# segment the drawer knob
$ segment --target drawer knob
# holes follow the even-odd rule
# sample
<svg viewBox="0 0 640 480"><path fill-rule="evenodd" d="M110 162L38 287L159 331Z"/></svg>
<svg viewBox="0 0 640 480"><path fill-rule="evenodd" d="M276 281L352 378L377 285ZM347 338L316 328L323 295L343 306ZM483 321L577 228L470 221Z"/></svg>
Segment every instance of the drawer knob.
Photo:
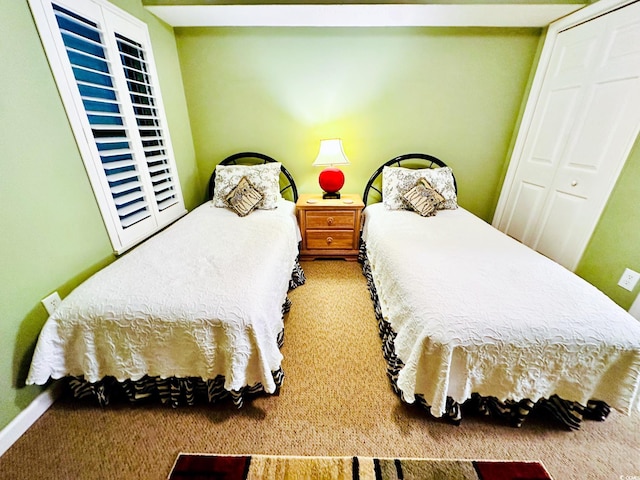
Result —
<svg viewBox="0 0 640 480"><path fill-rule="evenodd" d="M328 217L327 219L327 223L329 226L333 225L334 221L334 218L332 217Z"/></svg>
<svg viewBox="0 0 640 480"><path fill-rule="evenodd" d="M328 245L331 245L332 241L333 243L333 238L329 236L330 237L327 237L326 241Z"/></svg>

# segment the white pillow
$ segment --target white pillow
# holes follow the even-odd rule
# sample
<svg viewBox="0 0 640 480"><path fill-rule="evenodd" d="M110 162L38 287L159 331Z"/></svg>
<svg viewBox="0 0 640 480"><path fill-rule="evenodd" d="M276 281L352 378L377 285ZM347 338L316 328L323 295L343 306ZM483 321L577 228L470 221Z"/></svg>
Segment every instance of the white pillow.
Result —
<svg viewBox="0 0 640 480"><path fill-rule="evenodd" d="M229 194L238 184L243 177L246 177L249 182L263 195L263 199L258 203L257 208L262 209L273 209L277 207L278 200L281 198L279 181L281 168L281 162L271 162L267 163L249 166L241 165L220 165L216 166L215 185L213 198L212 200L215 207L227 207L226 198Z"/></svg>
<svg viewBox="0 0 640 480"><path fill-rule="evenodd" d="M401 167L392 167L384 166L382 176L383 203L388 210L399 210L408 208L403 199L404 194L416 185L421 178L425 178L434 189L444 197L444 201L438 206L438 209L457 209L457 197L454 184L452 171L449 167L418 169L412 169Z"/></svg>

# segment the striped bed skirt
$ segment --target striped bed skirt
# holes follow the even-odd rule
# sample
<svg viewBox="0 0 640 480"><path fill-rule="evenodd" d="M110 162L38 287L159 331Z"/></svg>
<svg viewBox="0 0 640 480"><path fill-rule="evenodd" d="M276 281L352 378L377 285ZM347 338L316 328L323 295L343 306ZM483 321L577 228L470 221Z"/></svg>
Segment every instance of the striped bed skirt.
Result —
<svg viewBox="0 0 640 480"><path fill-rule="evenodd" d="M230 399L236 407L241 408L247 399L264 392L264 386L260 383L250 386L246 386L239 390L229 391L224 388L225 378L222 374L213 379L204 380L199 377L180 378L176 377L163 378L146 376L136 381L130 380L119 382L113 377L106 377L94 383L89 382L80 377L65 377L68 388L72 396L77 399L96 402L101 406L106 406L113 402L124 401L134 404L149 402L158 402L173 407L188 406L200 403L217 403ZM279 390L284 379L284 373L281 368L271 373Z"/></svg>

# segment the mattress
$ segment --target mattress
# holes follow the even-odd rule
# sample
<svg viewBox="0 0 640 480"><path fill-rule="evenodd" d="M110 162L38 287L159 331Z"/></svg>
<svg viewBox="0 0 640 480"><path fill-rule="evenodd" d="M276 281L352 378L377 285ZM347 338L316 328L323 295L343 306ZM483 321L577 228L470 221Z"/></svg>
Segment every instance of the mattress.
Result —
<svg viewBox="0 0 640 480"><path fill-rule="evenodd" d="M439 211L435 217L422 217L408 210L387 210L381 202L365 208L363 238L383 317L396 334L394 345L395 353L404 365L398 376L397 385L404 400L413 404L417 394L423 395L434 416L443 416L448 396L461 404L475 393L503 401L528 399L534 402L553 395L585 405L590 398L600 400L625 413L639 410L640 358L640 323L595 287L561 266L500 232L463 208Z"/></svg>
<svg viewBox="0 0 640 480"><path fill-rule="evenodd" d="M273 393L276 388L272 372L279 369L282 357L278 347L278 335L283 329L282 309L298 253L300 235L295 216L295 203L280 199L276 210L255 210L247 217L240 217L228 209L214 207L210 201L202 205L162 232L148 240L91 277L68 295L46 322L39 337L26 384L42 384L66 376L82 376L91 383L110 375L119 381L140 379L144 376L213 378L223 374L226 390L238 390L247 385L262 383L266 392Z"/></svg>

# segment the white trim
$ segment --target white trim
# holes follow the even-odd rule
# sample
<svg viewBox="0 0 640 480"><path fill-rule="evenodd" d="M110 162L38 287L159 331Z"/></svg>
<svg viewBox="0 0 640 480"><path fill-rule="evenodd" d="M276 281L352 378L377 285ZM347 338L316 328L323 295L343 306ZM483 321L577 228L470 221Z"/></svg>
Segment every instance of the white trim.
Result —
<svg viewBox="0 0 640 480"><path fill-rule="evenodd" d="M231 26L254 27L399 27L406 26L501 27L546 27L551 22L582 8L585 4L512 4L362 4L246 5L148 5L144 7L173 27Z"/></svg>
<svg viewBox="0 0 640 480"><path fill-rule="evenodd" d="M54 383L46 389L32 401L30 405L19 413L5 428L0 431L0 457L33 425L50 407L60 396L61 390L59 383Z"/></svg>
<svg viewBox="0 0 640 480"><path fill-rule="evenodd" d="M635 318L640 321L640 295L639 293L631 306L628 311Z"/></svg>
<svg viewBox="0 0 640 480"><path fill-rule="evenodd" d="M526 140L533 117L534 111L541 93L543 82L547 72L555 44L559 33L634 2L638 0L601 0L551 24L548 30L525 108L517 137L503 184L492 222L493 227L498 228L505 213L506 204L508 193L512 187L518 164L522 156ZM581 257L588 242L586 241L579 258Z"/></svg>

